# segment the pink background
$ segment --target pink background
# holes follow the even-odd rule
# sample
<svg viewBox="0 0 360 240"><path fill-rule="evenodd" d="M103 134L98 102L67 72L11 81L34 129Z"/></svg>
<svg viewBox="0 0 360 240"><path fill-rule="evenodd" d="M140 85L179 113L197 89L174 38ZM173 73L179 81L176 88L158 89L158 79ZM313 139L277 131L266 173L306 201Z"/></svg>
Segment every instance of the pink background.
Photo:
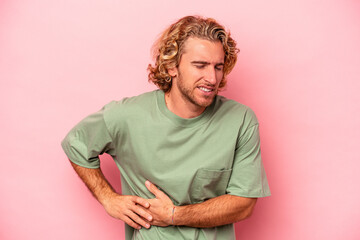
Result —
<svg viewBox="0 0 360 240"><path fill-rule="evenodd" d="M360 110L360 4L357 0L299 1L278 0L272 1L176 1L156 0L150 1L78 0L74 1L24 0L2 0L0 4L0 16L1 144L2 162L0 170L0 239L8 240L39 239L123 239L123 223L110 217L92 197L71 168L60 146L60 142L73 125L111 100L136 95L156 88L147 82L146 68L151 59L150 48L159 33L173 21L185 15L196 14L214 17L230 29L241 50L237 66L230 76L228 89L222 94L250 106L256 113L261 124L262 154L272 193L271 197L260 199L251 218L235 225L238 239L262 240L271 239L328 239L360 240L360 190L359 186ZM101 166L111 182L120 190L119 173L111 159L104 157Z"/></svg>

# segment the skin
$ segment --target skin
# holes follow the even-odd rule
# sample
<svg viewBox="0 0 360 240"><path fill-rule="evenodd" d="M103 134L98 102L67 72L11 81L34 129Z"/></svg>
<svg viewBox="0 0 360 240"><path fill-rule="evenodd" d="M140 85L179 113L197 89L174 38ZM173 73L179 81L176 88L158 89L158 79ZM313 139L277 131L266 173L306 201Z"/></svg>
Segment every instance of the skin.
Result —
<svg viewBox="0 0 360 240"><path fill-rule="evenodd" d="M153 219L146 209L148 209L150 205L147 199L135 196L119 195L115 191L106 179L102 172L100 168L96 169L91 169L82 167L70 161L74 169L97 200L101 203L108 214L113 217L119 219L123 221L132 227L136 229L140 229L142 227L149 228L150 226L149 222Z"/></svg>
<svg viewBox="0 0 360 240"><path fill-rule="evenodd" d="M166 194L158 189L156 186L148 181L145 184L148 190L156 197L152 199L145 199L140 197L121 195L117 194L108 182L100 169L90 169L79 166L71 162L74 169L95 197L103 206L109 215L123 221L132 227L138 229L142 227L148 228L152 225L157 226L182 225L185 226L203 228L219 226L240 221L250 216L256 203L257 198L247 198L230 195L224 195L213 198L198 204L194 204L182 206L174 206L172 202ZM169 92L165 94L165 101L170 111L183 118L191 118L199 116L213 101L218 92L220 82L223 78L224 53L222 45L220 41L213 42L206 40L195 38L189 38L185 43L184 51L178 67L168 70L173 80L172 88Z"/></svg>
<svg viewBox="0 0 360 240"><path fill-rule="evenodd" d="M212 102L214 98L218 93L219 85L224 76L223 72L224 58L225 54L221 42L219 41L214 42L197 38L190 38L186 40L183 53L178 67L167 70L172 77L173 81L172 87L169 92L165 94L166 104L170 111L183 118L192 118L200 115Z"/></svg>
<svg viewBox="0 0 360 240"><path fill-rule="evenodd" d="M182 206L174 206L170 199L165 193L161 191L153 184L148 181L144 182L147 189L154 194L155 198L151 199L145 199L137 196L123 195L117 194L110 184L107 181L100 168L96 169L91 169L82 167L70 161L74 169L93 195L99 201L110 216L123 221L130 226L136 229L141 229L141 227L150 228L151 225L158 226L180 225L201 228L214 227L236 222L248 218L251 214L256 202L256 198L246 198L230 195L224 195L210 199L202 203ZM175 207L174 216L172 213L174 207Z"/></svg>
<svg viewBox="0 0 360 240"><path fill-rule="evenodd" d="M174 206L172 202L166 194L161 191L153 184L148 181L145 184L149 191L155 195L155 199L149 199L150 207L148 208L149 212L153 217L151 224L153 225L165 227L171 225L179 225L200 228L206 228L219 226L236 222L250 217L257 200L256 198L246 198L230 195L222 195L208 200L201 203L181 206ZM172 213L174 207L174 216Z"/></svg>

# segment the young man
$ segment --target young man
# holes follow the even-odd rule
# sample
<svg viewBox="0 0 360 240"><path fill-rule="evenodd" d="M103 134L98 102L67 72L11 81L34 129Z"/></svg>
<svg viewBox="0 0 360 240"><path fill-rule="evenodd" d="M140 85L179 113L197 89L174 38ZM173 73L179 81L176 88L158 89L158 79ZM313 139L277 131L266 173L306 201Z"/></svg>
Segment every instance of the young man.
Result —
<svg viewBox="0 0 360 240"><path fill-rule="evenodd" d="M235 239L233 223L249 217L255 205L257 198L271 195L269 189L260 154L260 145L257 119L251 109L236 102L217 95L226 84L225 76L230 73L236 62L238 49L235 42L219 23L214 20L189 15L171 25L163 34L155 46L155 66L149 65L149 80L158 86L158 90L107 104L102 110L87 117L72 129L62 143L63 148L70 160L75 170L90 190L110 215L126 222L126 239ZM105 152L112 155L121 173L122 195L115 192L102 174L98 155Z"/></svg>

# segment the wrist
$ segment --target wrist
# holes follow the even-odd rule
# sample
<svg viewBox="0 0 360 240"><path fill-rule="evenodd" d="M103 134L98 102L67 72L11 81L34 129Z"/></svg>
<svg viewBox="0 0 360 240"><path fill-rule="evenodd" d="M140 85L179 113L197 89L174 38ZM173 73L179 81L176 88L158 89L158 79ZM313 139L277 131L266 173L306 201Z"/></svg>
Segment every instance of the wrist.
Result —
<svg viewBox="0 0 360 240"><path fill-rule="evenodd" d="M111 203L113 199L119 196L120 195L115 192L111 191L112 192L108 192L104 194L105 193L101 194L98 198L99 203L100 201L100 204L104 206L104 207Z"/></svg>
<svg viewBox="0 0 360 240"><path fill-rule="evenodd" d="M174 210L174 214L172 215L171 222L172 220L171 225L176 226L186 225L185 224L183 220L182 213L183 215L183 210L185 210L186 206L173 206L175 207Z"/></svg>

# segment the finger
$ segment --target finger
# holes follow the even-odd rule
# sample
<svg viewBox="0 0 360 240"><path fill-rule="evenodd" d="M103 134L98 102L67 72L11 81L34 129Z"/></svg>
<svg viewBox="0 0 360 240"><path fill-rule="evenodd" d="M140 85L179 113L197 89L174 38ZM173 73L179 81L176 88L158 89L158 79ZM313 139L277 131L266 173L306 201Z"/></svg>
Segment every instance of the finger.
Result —
<svg viewBox="0 0 360 240"><path fill-rule="evenodd" d="M152 215L145 210L145 209L138 205L135 205L131 210L138 215L144 219L149 220L147 221L152 221L153 219Z"/></svg>
<svg viewBox="0 0 360 240"><path fill-rule="evenodd" d="M149 226L151 225L142 218L133 212L132 211L127 214L135 223L139 224L144 227L147 228L151 227Z"/></svg>
<svg viewBox="0 0 360 240"><path fill-rule="evenodd" d="M154 194L156 198L160 198L164 196L165 194L161 191L153 184L149 181L147 180L145 183L146 186L149 191Z"/></svg>
<svg viewBox="0 0 360 240"><path fill-rule="evenodd" d="M147 201L148 200L140 197L135 197L134 200L134 202L144 207L145 208L149 208L150 206L149 202Z"/></svg>
<svg viewBox="0 0 360 240"><path fill-rule="evenodd" d="M141 226L137 224L130 218L126 216L122 219L127 225L128 225L134 228L135 229L141 229Z"/></svg>

